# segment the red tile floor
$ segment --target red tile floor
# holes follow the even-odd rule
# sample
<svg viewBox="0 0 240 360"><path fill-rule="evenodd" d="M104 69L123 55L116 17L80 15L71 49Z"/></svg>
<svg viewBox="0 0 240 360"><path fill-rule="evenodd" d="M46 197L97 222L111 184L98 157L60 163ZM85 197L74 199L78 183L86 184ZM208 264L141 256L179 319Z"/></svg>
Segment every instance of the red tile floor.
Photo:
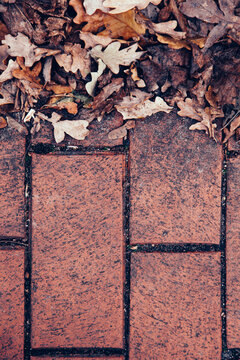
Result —
<svg viewBox="0 0 240 360"><path fill-rule="evenodd" d="M240 152L220 145L208 139L205 134L187 130L191 122L173 115L158 115L139 122L126 141L110 141L96 126L109 131L113 122L95 125L95 137L83 143L68 138L59 146L54 145L51 130L43 128L35 138L23 138L11 129L0 130L0 184L1 188L0 249L0 360L51 360L55 359L136 360L240 360Z"/></svg>

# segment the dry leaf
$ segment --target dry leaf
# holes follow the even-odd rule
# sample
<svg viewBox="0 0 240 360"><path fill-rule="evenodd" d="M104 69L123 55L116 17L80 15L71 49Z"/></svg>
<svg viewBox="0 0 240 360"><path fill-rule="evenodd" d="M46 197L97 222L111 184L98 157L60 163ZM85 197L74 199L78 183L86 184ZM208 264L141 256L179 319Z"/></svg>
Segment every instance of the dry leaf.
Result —
<svg viewBox="0 0 240 360"><path fill-rule="evenodd" d="M14 128L16 130L21 134L25 136L28 132L26 128L16 121L13 117L9 116L7 116L7 121L8 125L10 128Z"/></svg>
<svg viewBox="0 0 240 360"><path fill-rule="evenodd" d="M50 84L46 86L46 88L48 91L52 91L57 95L63 94L67 94L72 92L72 90L71 86L67 86L55 84Z"/></svg>
<svg viewBox="0 0 240 360"><path fill-rule="evenodd" d="M73 99L71 98L66 97L59 99L59 97L52 97L49 102L46 106L48 107L55 108L61 110L61 109L65 109L71 114L76 115L78 111L78 108L77 103L73 102Z"/></svg>
<svg viewBox="0 0 240 360"><path fill-rule="evenodd" d="M228 32L234 30L235 32L240 30L240 17L236 16L234 12L237 4L235 1L218 0L220 9L218 7L214 0L206 0L203 2L199 3L199 0L187 0L181 4L180 9L182 13L190 17L195 17L205 22L213 24L217 24L210 32L204 47L205 51Z"/></svg>
<svg viewBox="0 0 240 360"><path fill-rule="evenodd" d="M106 101L106 99L110 96L115 92L117 92L124 86L124 82L122 78L116 78L112 80L110 84L106 85L101 91L94 99L93 103L91 103L87 106L93 109L101 108L102 104Z"/></svg>
<svg viewBox="0 0 240 360"><path fill-rule="evenodd" d="M45 83L45 84L51 81L51 76L52 64L52 60L53 60L52 56L48 57L47 57L44 63L43 70L43 76Z"/></svg>
<svg viewBox="0 0 240 360"><path fill-rule="evenodd" d="M118 74L120 69L119 68L120 64L125 66L129 65L134 61L140 58L144 53L143 51L137 52L136 51L138 47L137 43L130 46L121 50L119 50L121 45L119 42L112 42L103 52L102 50L102 46L98 45L91 50L90 52L91 56L98 59L99 58L107 65L114 74Z"/></svg>
<svg viewBox="0 0 240 360"><path fill-rule="evenodd" d="M225 143L229 140L229 138L233 136L236 130L236 129L240 127L240 116L236 117L231 123L230 126L230 130L224 133L226 134L224 141L222 142Z"/></svg>
<svg viewBox="0 0 240 360"><path fill-rule="evenodd" d="M20 68L19 67L19 66L17 62L12 60L11 58L8 63L8 65L7 67L0 76L0 82L4 82L13 78L13 71Z"/></svg>
<svg viewBox="0 0 240 360"><path fill-rule="evenodd" d="M104 47L108 46L108 45L115 40L111 38L111 37L95 35L89 32L80 32L79 36L81 40L85 42L85 49L92 48L97 45L101 45Z"/></svg>
<svg viewBox="0 0 240 360"><path fill-rule="evenodd" d="M148 28L158 34L166 34L177 40L181 40L185 38L186 37L186 33L185 32L175 31L175 29L177 26L178 25L176 20L171 20L171 21L159 23L155 23L147 21L146 23L145 23Z"/></svg>
<svg viewBox="0 0 240 360"><path fill-rule="evenodd" d="M103 0L84 0L83 4L87 14L90 15L91 15L98 9L103 11L104 12L108 12L108 8L104 6L103 5Z"/></svg>
<svg viewBox="0 0 240 360"><path fill-rule="evenodd" d="M1 116L0 117L0 129L7 127L7 122L5 118Z"/></svg>
<svg viewBox="0 0 240 360"><path fill-rule="evenodd" d="M89 54L86 49L83 49L80 44L72 44L68 43L64 45L64 49L65 53L63 54L59 54L55 55L55 58L59 65L60 66L64 67L65 71L67 72L71 71L71 72L75 73L79 70L83 78L85 78L90 72L90 58Z"/></svg>
<svg viewBox="0 0 240 360"><path fill-rule="evenodd" d="M168 113L173 109L172 107L168 106L168 105L162 98L158 97L156 97L155 101L146 100L143 104L136 104L133 108L132 102L130 97L125 97L123 100L123 106L121 102L119 104L115 106L118 112L120 112L123 116L123 120L130 119L137 119L144 118L151 115L161 111Z"/></svg>
<svg viewBox="0 0 240 360"><path fill-rule="evenodd" d="M56 54L60 52L60 50L53 50L49 49L39 48L35 45L31 43L28 37L21 33L17 33L19 34L15 37L9 34L5 36L5 40L1 40L3 44L8 45L9 49L7 51L10 56L19 57L24 57L25 59L25 66L29 67L33 66L34 63L38 61L43 57L44 57Z"/></svg>
<svg viewBox="0 0 240 360"><path fill-rule="evenodd" d="M101 59L99 59L97 60L98 64L98 71L96 72L91 72L91 74L92 80L86 84L86 90L90 96L94 96L94 92L98 78L101 76L106 68L106 66Z"/></svg>
<svg viewBox="0 0 240 360"><path fill-rule="evenodd" d="M116 0L107 0L103 1L103 3L104 6L109 8L113 8L114 9L110 11L110 13L115 14L121 13L127 11L136 7L141 10L142 9L146 8L149 4L150 3L157 5L161 3L161 0L120 0L122 1Z"/></svg>
<svg viewBox="0 0 240 360"><path fill-rule="evenodd" d="M88 121L84 120L65 120L63 121L54 122L53 124L54 128L54 137L56 142L59 143L64 140L65 134L65 133L69 135L73 138L79 140L84 140L87 135L88 135L89 131L87 128L88 124L89 125Z"/></svg>
<svg viewBox="0 0 240 360"><path fill-rule="evenodd" d="M135 127L135 121L133 120L128 120L125 124L118 128L113 130L108 134L108 138L112 140L124 138L127 136L127 130L131 129Z"/></svg>
<svg viewBox="0 0 240 360"><path fill-rule="evenodd" d="M126 40L131 38L138 39L140 35L144 34L146 30L144 25L140 24L136 21L136 14L134 10L130 10L126 12L119 14L113 15L104 13L98 9L93 15L89 15L85 13L81 0L70 0L69 5L73 6L77 14L77 16L73 19L74 23L79 24L86 23L81 30L84 32L89 32L94 33L100 36L106 36L110 37L114 39L122 38ZM104 30L100 30L104 27Z"/></svg>

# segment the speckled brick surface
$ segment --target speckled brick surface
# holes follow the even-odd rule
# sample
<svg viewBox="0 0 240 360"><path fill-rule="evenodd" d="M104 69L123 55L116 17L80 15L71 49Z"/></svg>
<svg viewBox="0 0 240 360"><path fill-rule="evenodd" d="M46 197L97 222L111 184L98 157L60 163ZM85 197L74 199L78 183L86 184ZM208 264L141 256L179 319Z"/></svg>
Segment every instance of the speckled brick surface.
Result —
<svg viewBox="0 0 240 360"><path fill-rule="evenodd" d="M1 129L0 136L0 186L1 190L0 197L1 210L0 221L0 236L20 237L24 236L24 163L25 139L16 131L12 130L5 128L7 129Z"/></svg>
<svg viewBox="0 0 240 360"><path fill-rule="evenodd" d="M107 156L99 155L49 156L33 155L33 196L32 209L33 213L32 228L32 254L33 258L32 269L33 284L32 293L32 346L37 347L43 346L52 347L62 346L69 347L121 347L123 342L123 261L122 206L122 190L123 156Z"/></svg>
<svg viewBox="0 0 240 360"><path fill-rule="evenodd" d="M240 347L240 273L240 201L240 157L229 160L228 175L227 213L227 232L226 236L227 276L227 334L228 346L232 348Z"/></svg>
<svg viewBox="0 0 240 360"><path fill-rule="evenodd" d="M23 360L23 348L24 326L24 252L21 250L6 250L0 249L0 320L0 360Z"/></svg>
<svg viewBox="0 0 240 360"><path fill-rule="evenodd" d="M37 357L33 356L35 357L31 357L31 360L74 360L72 359L77 360L124 360L124 357L108 357L110 356L104 357L93 357L89 358L84 356L85 357L75 357L77 356L71 357L45 357L47 356L41 357Z"/></svg>
<svg viewBox="0 0 240 360"><path fill-rule="evenodd" d="M219 243L220 238L221 172L221 164L222 158L221 147L202 133L188 131L191 121L176 117L176 115L159 115L142 121L138 121L131 140L130 147L131 171L131 214L130 221L131 243Z"/></svg>
<svg viewBox="0 0 240 360"><path fill-rule="evenodd" d="M109 115L100 122L95 120L89 124L88 128L90 131L88 135L85 140L81 141L74 139L68 135L66 135L64 140L58 145L77 145L88 146L101 147L108 146L110 147L118 145L122 145L122 139L110 140L108 137L108 133L112 130L121 126L123 122L121 114L118 113L113 115ZM56 144L53 134L53 126L48 122L46 121L42 123L40 131L33 136L32 141L33 144L42 143L48 143Z"/></svg>
<svg viewBox="0 0 240 360"><path fill-rule="evenodd" d="M204 253L188 254L178 253L162 254L158 253L152 254L148 253L136 254L132 254L131 287L130 334L130 360L144 360L148 359L155 360L181 360L185 359L192 360L221 360L221 334L220 281L220 256L216 253L210 254Z"/></svg>

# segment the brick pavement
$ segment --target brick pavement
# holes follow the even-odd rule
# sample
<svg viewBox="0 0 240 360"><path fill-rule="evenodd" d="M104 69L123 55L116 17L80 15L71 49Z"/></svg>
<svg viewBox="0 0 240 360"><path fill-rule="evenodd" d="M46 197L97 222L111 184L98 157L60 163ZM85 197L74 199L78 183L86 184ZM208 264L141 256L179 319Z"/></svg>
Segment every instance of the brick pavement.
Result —
<svg viewBox="0 0 240 360"><path fill-rule="evenodd" d="M0 360L80 359L111 360L215 360L240 359L240 266L239 225L240 153L229 146L228 150L210 140L203 134L188 131L189 122L176 116L159 114L138 123L126 141L109 143L103 133L99 141L91 137L84 143L67 138L63 145L55 146L50 135L43 130L35 139L24 138L5 129L0 132L1 213L0 222ZM100 125L107 132L110 124Z"/></svg>

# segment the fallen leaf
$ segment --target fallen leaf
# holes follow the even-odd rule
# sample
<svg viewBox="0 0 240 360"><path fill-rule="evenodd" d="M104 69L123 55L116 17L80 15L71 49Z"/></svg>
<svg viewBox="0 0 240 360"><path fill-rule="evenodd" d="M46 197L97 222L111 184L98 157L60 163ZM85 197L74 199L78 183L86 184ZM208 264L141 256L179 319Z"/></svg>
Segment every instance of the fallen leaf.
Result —
<svg viewBox="0 0 240 360"><path fill-rule="evenodd" d="M87 106L93 109L101 108L102 104L104 103L109 96L111 96L114 92L118 92L124 84L124 83L123 79L119 78L116 78L112 80L110 84L106 85L96 97L95 97L93 102Z"/></svg>
<svg viewBox="0 0 240 360"><path fill-rule="evenodd" d="M130 46L121 50L119 50L121 45L119 42L112 42L103 52L102 50L102 46L98 45L91 50L90 52L91 56L98 59L100 58L110 69L114 74L118 74L120 69L119 66L122 65L126 66L129 65L134 61L140 58L144 53L143 51L137 52L135 51L139 48L137 43Z"/></svg>
<svg viewBox="0 0 240 360"><path fill-rule="evenodd" d="M26 127L23 126L19 123L12 117L10 116L5 117L7 118L7 122L9 127L12 128L13 128L19 132L20 134L24 135L24 136L28 134L28 132L26 128Z"/></svg>
<svg viewBox="0 0 240 360"><path fill-rule="evenodd" d="M91 72L91 77L92 77L91 81L87 83L85 87L86 87L86 91L87 91L89 95L94 96L94 92L97 82L98 79L103 73L106 68L106 66L102 60L100 59L97 60L98 64L98 71L96 72Z"/></svg>
<svg viewBox="0 0 240 360"><path fill-rule="evenodd" d="M71 93L72 91L72 90L71 86L67 86L55 84L50 84L46 86L46 88L48 91L52 91L57 95Z"/></svg>
<svg viewBox="0 0 240 360"><path fill-rule="evenodd" d="M0 82L4 82L13 78L13 71L20 68L19 67L19 66L17 62L12 60L11 58L8 63L8 65L6 69L4 70L0 76Z"/></svg>
<svg viewBox="0 0 240 360"><path fill-rule="evenodd" d="M54 122L53 124L54 128L54 137L56 142L59 143L64 140L65 134L65 133L69 135L73 138L79 140L84 140L87 135L88 135L89 131L87 128L88 124L89 125L88 121L84 120L65 120L63 121Z"/></svg>
<svg viewBox="0 0 240 360"><path fill-rule="evenodd" d="M47 107L55 108L61 110L61 109L65 109L71 114L76 115L78 111L78 108L77 103L75 103L71 97L64 97L60 99L58 98L60 97L52 97L46 106Z"/></svg>
<svg viewBox="0 0 240 360"><path fill-rule="evenodd" d="M91 15L98 9L103 11L104 12L108 12L108 8L104 6L103 5L103 0L93 0L95 1L89 0L84 0L83 4L87 14L90 15Z"/></svg>
<svg viewBox="0 0 240 360"><path fill-rule="evenodd" d="M7 122L5 118L1 116L0 117L0 129L7 127Z"/></svg>
<svg viewBox="0 0 240 360"><path fill-rule="evenodd" d="M105 0L104 2L103 0L103 5L108 8L112 8L114 9L110 11L110 13L115 14L121 13L127 11L136 7L141 10L142 9L146 8L149 4L150 3L157 5L161 3L161 0L120 0L122 1L116 0Z"/></svg>
<svg viewBox="0 0 240 360"><path fill-rule="evenodd" d="M25 80L29 81L34 88L41 89L42 87L41 83L40 85L40 80L38 76L39 75L42 68L41 62L36 63L32 70L28 67L25 66L23 62L23 58L17 57L17 61L18 63L21 67L21 69L18 68L12 71L13 76L18 79L21 80Z"/></svg>
<svg viewBox="0 0 240 360"><path fill-rule="evenodd" d="M104 47L108 46L108 45L115 40L111 38L112 37L95 35L89 32L80 32L79 36L81 40L85 42L85 48L87 49L92 48L97 45L101 45Z"/></svg>
<svg viewBox="0 0 240 360"><path fill-rule="evenodd" d="M126 12L119 14L114 15L101 12L103 11L98 10L92 15L88 15L85 11L81 2L81 0L70 0L69 5L73 6L77 14L77 16L73 19L74 23L78 24L87 23L82 27L82 32L89 32L97 34L99 36L106 36L110 37L114 39L122 38L126 40L132 38L137 40L139 36L144 34L146 30L145 25L139 24L136 20L136 14L134 10L130 10ZM100 30L104 27L104 30Z"/></svg>
<svg viewBox="0 0 240 360"><path fill-rule="evenodd" d="M25 58L25 66L29 67L33 66L34 63L38 61L43 57L44 57L56 54L60 52L60 50L55 50L42 48L38 48L36 45L32 44L28 37L21 33L17 33L19 34L15 37L9 34L5 36L5 39L1 41L3 44L8 45L9 49L7 51L10 56L23 57Z"/></svg>
<svg viewBox="0 0 240 360"><path fill-rule="evenodd" d="M135 121L133 120L128 120L125 124L118 128L113 130L108 134L108 138L112 140L124 138L127 136L127 130L131 129L135 127Z"/></svg>
<svg viewBox="0 0 240 360"><path fill-rule="evenodd" d="M90 58L89 54L86 49L83 49L80 44L72 44L68 43L64 45L64 49L65 53L63 54L58 54L54 56L56 60L59 65L60 66L64 67L65 71L67 72L71 71L71 72L75 73L79 70L83 78L85 78L90 72Z"/></svg>
<svg viewBox="0 0 240 360"><path fill-rule="evenodd" d="M123 116L123 120L130 119L137 119L144 118L151 115L161 111L168 113L173 109L172 107L168 106L168 105L161 97L157 97L156 96L155 101L146 100L143 104L136 104L133 108L132 103L132 102L130 97L126 97L122 100L124 105L121 103L115 106L118 112L120 112ZM129 103L128 101L129 98Z"/></svg>
<svg viewBox="0 0 240 360"><path fill-rule="evenodd" d="M226 136L225 137L224 141L222 142L225 143L229 140L229 138L233 136L236 130L236 129L240 127L240 116L236 117L230 124L230 129Z"/></svg>
<svg viewBox="0 0 240 360"><path fill-rule="evenodd" d="M214 0L206 0L200 4L198 0L187 0L181 4L180 9L182 13L190 17L195 17L205 22L213 24L217 24L213 28L208 35L204 48L205 51L213 45L217 41L227 33L234 30L235 32L240 30L240 17L236 16L234 12L237 4L235 1L218 0L219 8L218 7Z"/></svg>
<svg viewBox="0 0 240 360"><path fill-rule="evenodd" d="M51 75L52 65L52 61L53 59L51 55L49 58L48 56L45 60L43 68L43 76L45 83L45 84L51 81Z"/></svg>

